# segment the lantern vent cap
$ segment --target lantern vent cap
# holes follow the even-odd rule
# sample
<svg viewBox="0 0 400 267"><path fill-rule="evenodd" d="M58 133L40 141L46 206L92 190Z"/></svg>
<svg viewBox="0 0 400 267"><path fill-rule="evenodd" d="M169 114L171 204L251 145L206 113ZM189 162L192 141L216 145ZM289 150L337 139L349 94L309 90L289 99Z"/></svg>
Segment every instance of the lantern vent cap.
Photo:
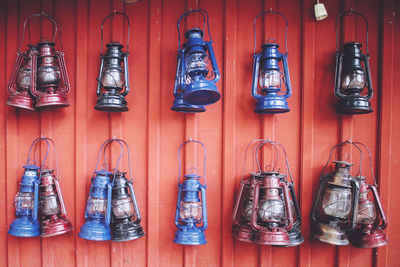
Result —
<svg viewBox="0 0 400 267"><path fill-rule="evenodd" d="M193 38L203 38L203 31L197 27L190 29L185 32L185 35L186 39Z"/></svg>

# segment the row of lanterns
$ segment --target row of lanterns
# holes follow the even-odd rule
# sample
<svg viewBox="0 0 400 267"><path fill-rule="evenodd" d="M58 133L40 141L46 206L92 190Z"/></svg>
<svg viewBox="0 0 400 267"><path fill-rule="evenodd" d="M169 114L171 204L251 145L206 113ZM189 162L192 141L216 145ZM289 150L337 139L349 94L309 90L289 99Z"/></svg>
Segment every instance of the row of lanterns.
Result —
<svg viewBox="0 0 400 267"><path fill-rule="evenodd" d="M333 147L323 170L315 197L311 215L312 229L311 234L313 238L334 245L351 245L362 248L373 248L386 245L389 241L383 231L387 226L387 220L380 201L372 165L371 153L363 143L346 141ZM232 237L238 241L282 247L299 246L304 240L301 230L302 221L286 150L280 143L268 139L259 139L251 142L246 148L243 171L246 171L246 159L251 148L253 161L253 169L247 177L242 176L232 215ZM112 240L116 242L133 240L144 236L140 213L133 187L130 152L127 143L120 139L109 139L102 144L92 179L85 212L85 222L80 230L79 237L89 240L98 241ZM72 223L68 220L59 182L56 151L54 141L48 138L42 137L34 140L30 148L19 190L15 198L16 219L11 223L8 233L20 237L30 237L37 236L48 237L66 233L72 230ZM190 139L178 148L178 194L175 215L175 224L177 228L173 242L184 245L201 245L206 243L205 232L208 225L206 201L206 149L203 143ZM200 144L204 151L203 176L199 175L195 167L189 168L189 173L182 176L181 165L181 150L187 143ZM347 144L354 146L360 153L360 161L358 171L355 176L350 175L352 163L340 160L342 149ZM106 160L106 151L114 142L120 145L120 153L115 168L111 169ZM374 184L368 184L367 177L362 175L363 149L368 152L369 163ZM273 150L271 164L263 167L259 159L263 146L270 144ZM130 179L126 178L126 172L119 169L124 153L124 147L127 151ZM48 169L45 164L52 145L54 153L55 169ZM41 165L37 159L37 151L43 143L48 145ZM334 172L325 172L332 156L335 151ZM284 157L284 172L281 171L279 157L283 151Z"/></svg>
<svg viewBox="0 0 400 267"><path fill-rule="evenodd" d="M67 95L70 89L62 48L61 35L61 27L59 30L61 51L56 51L54 42L59 26L53 17L44 13L32 15L25 21L20 45L17 54L17 59L8 86L8 90L11 94L7 104L19 108L29 109L56 108L68 106ZM209 15L204 9L195 9L185 13L177 20L178 43L177 66L173 93L174 99L171 109L178 112L191 113L205 112L205 106L217 102L221 96L215 84L220 80L220 74L214 51L209 25ZM271 11L265 11L256 16L254 22L254 41L252 86L251 91L252 97L257 101L255 112L262 114L284 113L289 111L287 100L292 93L288 63L287 40L288 21L285 15L279 12ZM338 99L337 112L347 114L361 114L373 112L369 101L373 95L373 91L369 63L368 38L368 22L364 15L352 10L340 13L336 18L335 24L336 34L336 66L334 92ZM101 38L100 69L97 81L97 101L95 109L110 112L121 112L128 111L126 96L130 92L128 63L130 22L128 16L124 13L115 11L103 20L101 28ZM273 39L269 38L267 43L262 45L262 51L256 55L256 19L267 14L276 14L282 16L285 21L285 54L279 52L279 44ZM361 52L362 43L348 42L339 52L339 45L337 24L340 17L349 14L360 15L366 23L366 55ZM41 42L35 45L30 42L26 52L20 52L26 28L29 24L30 19L41 16L50 20L53 26L53 36L51 41ZM114 15L121 15L128 23L126 52L123 51L123 45L117 41L106 44L107 50L103 55L103 33L104 23ZM203 27L195 27L185 32L186 41L181 45L180 26L182 19L193 13L198 13L203 19ZM204 35L206 27L209 41L205 41ZM282 81L286 88L282 89Z"/></svg>

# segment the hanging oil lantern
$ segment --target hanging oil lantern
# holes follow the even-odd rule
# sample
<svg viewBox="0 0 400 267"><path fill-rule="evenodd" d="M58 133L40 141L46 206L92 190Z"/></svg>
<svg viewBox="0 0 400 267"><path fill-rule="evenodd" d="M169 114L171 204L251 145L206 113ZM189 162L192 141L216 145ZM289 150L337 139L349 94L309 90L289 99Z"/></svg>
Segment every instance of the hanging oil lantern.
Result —
<svg viewBox="0 0 400 267"><path fill-rule="evenodd" d="M80 230L79 237L89 240L98 241L105 241L111 239L111 227L110 229L111 215L112 189L113 183L112 184L113 173L107 170L106 164L103 165L101 170L97 170L103 149L108 143L113 141L108 140L103 143L99 152L98 160L95 169L94 174L91 180L91 187L85 210L85 219L86 221ZM116 176L116 170L113 175Z"/></svg>
<svg viewBox="0 0 400 267"><path fill-rule="evenodd" d="M52 169L44 169L45 164L47 157L44 158L42 162L43 167L40 171L39 202L39 210L41 229L41 237L48 237L63 234L69 232L73 229L72 224L68 219L59 181L59 174L58 170L56 149L54 141L50 138L42 137L41 140L46 142L48 147L47 151L49 152L50 142L53 146L55 165L56 170Z"/></svg>
<svg viewBox="0 0 400 267"><path fill-rule="evenodd" d="M35 16L41 16L47 19L52 23L54 32L53 33L53 37L51 41L45 41L37 43L37 51L33 52L31 65L32 72L31 79L30 92L36 99L36 108L60 108L69 106L67 95L70 91L70 87L64 56L62 49L61 30L61 26L59 31L60 37L60 43L61 51L56 51L55 46L55 38L58 28L57 23L53 17L43 12L40 14L31 15L28 19Z"/></svg>
<svg viewBox="0 0 400 267"><path fill-rule="evenodd" d="M185 245L198 245L207 244L204 231L206 230L208 225L206 201L206 148L201 142L189 139L191 140L185 142L179 147L178 154L179 171L178 180L178 186L179 190L175 215L175 224L178 229L175 234L174 243ZM192 142L200 144L204 150L204 184L201 184L200 180L201 176L195 173L191 173L184 175L185 180L180 184L181 174L181 160L180 156L181 148L186 144ZM191 170L196 170L196 168L191 168Z"/></svg>
<svg viewBox="0 0 400 267"><path fill-rule="evenodd" d="M336 18L335 24L336 34L336 61L335 84L334 91L335 95L339 100L337 104L337 112L345 114L364 114L372 112L370 101L373 95L373 90L369 62L368 37L368 22L365 16L355 11L350 10L350 11L341 12ZM337 23L340 17L348 14L353 14L358 15L363 18L366 24L366 54L362 54L361 48L363 44L356 42L347 42L341 51L339 51L339 45Z"/></svg>
<svg viewBox="0 0 400 267"><path fill-rule="evenodd" d="M125 177L126 172L117 171L113 184L112 193L112 215L111 219L112 241L119 242L133 240L144 236L143 228L140 224L141 220L141 216L133 187L133 181L131 169L131 163L129 147L125 141L120 139L112 139L115 141L126 146L128 156L130 180Z"/></svg>
<svg viewBox="0 0 400 267"><path fill-rule="evenodd" d="M16 213L16 217L11 224L7 234L19 237L32 237L40 235L40 225L38 221L39 186L39 167L34 159L31 158L31 153L33 148L37 142L40 142L40 138L33 141L30 148L26 165L24 167L24 173L21 179L19 191L17 193L14 199L14 205Z"/></svg>
<svg viewBox="0 0 400 267"><path fill-rule="evenodd" d="M189 112L200 112L204 111L203 105L209 105L218 101L221 96L215 84L220 79L220 75L212 44L213 42L210 34L208 13L202 9L196 9L187 12L180 16L177 22L178 36L178 65L175 80L174 93L175 99L174 104L171 109L176 111ZM192 13L198 13L202 15L203 19L203 30L198 27L193 28L185 32L186 41L181 47L180 30L180 23L182 19ZM209 41L204 41L203 35L206 23L209 37ZM211 75L208 61L210 61L212 68Z"/></svg>
<svg viewBox="0 0 400 267"><path fill-rule="evenodd" d="M257 113L263 114L284 113L290 110L288 106L287 99L291 96L292 92L289 70L287 59L288 55L287 50L287 32L288 24L286 16L280 12L272 11L267 11L261 13L255 17L254 24L254 48L253 57L254 61L253 66L252 91L252 97L257 100L255 111ZM284 18L286 23L285 34L285 54L278 52L279 44L276 43L274 39L268 39L267 43L262 45L262 52L256 55L256 24L257 18L270 13L281 15ZM278 62L282 61L283 72L282 72ZM287 90L282 90L282 79ZM271 44L268 42L272 40Z"/></svg>
<svg viewBox="0 0 400 267"><path fill-rule="evenodd" d="M111 112L124 112L129 110L127 104L126 97L130 90L129 83L129 70L128 66L129 46L129 40L130 24L128 16L124 13L115 11L103 20L101 28L101 49L100 58L101 60L97 86L97 97L98 95L97 103L95 107L96 110ZM111 42L106 44L107 50L103 55L103 30L104 24L108 19L117 14L122 16L126 19L128 24L127 43L126 52L122 52L123 45L118 42Z"/></svg>
<svg viewBox="0 0 400 267"><path fill-rule="evenodd" d="M356 225L358 208L360 186L358 181L351 175L350 171L353 164L346 161L333 161L335 168L334 172L328 173L324 173L330 161L333 151L350 142L346 141L335 146L331 150L330 155L321 175L316 195L314 200L311 217L312 223L312 236L320 241L335 245L349 245L348 233L354 229Z"/></svg>

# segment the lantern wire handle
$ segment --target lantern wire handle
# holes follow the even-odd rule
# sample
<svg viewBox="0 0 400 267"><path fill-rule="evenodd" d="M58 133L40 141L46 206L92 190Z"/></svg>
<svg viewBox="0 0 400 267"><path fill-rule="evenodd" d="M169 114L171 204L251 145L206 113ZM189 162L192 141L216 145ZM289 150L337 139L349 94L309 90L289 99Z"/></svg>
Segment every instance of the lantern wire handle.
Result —
<svg viewBox="0 0 400 267"><path fill-rule="evenodd" d="M360 153L360 160L358 174L357 172L356 176L361 175L361 167L363 155L362 150L357 146L353 144L355 143L350 140L347 140L334 146L332 148L330 151L330 153L327 161L323 168L322 173L324 174L327 167L331 159L333 153L335 150L335 156L336 160L338 157L338 153L339 153L338 149L341 149L344 145L349 144L351 144L357 148L357 149Z"/></svg>
<svg viewBox="0 0 400 267"><path fill-rule="evenodd" d="M126 147L128 156L128 161L129 169L130 179L132 183L133 181L133 176L131 168L132 163L131 162L131 156L128 144L124 140L116 138L115 140L123 143Z"/></svg>
<svg viewBox="0 0 400 267"><path fill-rule="evenodd" d="M30 147L27 160L26 165L30 165L28 164L33 163L33 165L36 165L36 159L35 154L37 143L40 143L41 138L36 138L32 143ZM31 158L31 154L33 148L33 159Z"/></svg>
<svg viewBox="0 0 400 267"><path fill-rule="evenodd" d="M291 173L288 159L287 152L284 146L278 142L275 142L275 144L279 146L283 151L285 156L286 170L287 175L290 177L290 181L293 185L294 183L293 178Z"/></svg>
<svg viewBox="0 0 400 267"><path fill-rule="evenodd" d="M57 180L59 177L58 166L57 155L55 142L51 139L46 137L41 137L41 140L45 140L50 148L50 143L52 144L53 148L54 157L55 163L55 168ZM45 163L46 158L45 157L42 164L42 168L44 168L43 167ZM41 168L41 170L42 173L42 169ZM48 150L49 152L49 147Z"/></svg>
<svg viewBox="0 0 400 267"><path fill-rule="evenodd" d="M244 161L242 170L241 181L243 181L243 179L246 173L246 164L248 151L251 146L255 144L254 143L267 141L267 139L256 139L252 141L246 146ZM253 160L253 170L255 170L255 166L254 157Z"/></svg>
<svg viewBox="0 0 400 267"><path fill-rule="evenodd" d="M124 17L127 21L128 24L127 35L126 53L129 54L129 45L130 27L130 21L128 17L125 13L114 10L114 12L105 17L103 20L101 28L101 53L99 54L103 55L103 33L104 23L111 17L115 15L120 15Z"/></svg>
<svg viewBox="0 0 400 267"><path fill-rule="evenodd" d="M266 141L262 143L257 145L257 146L253 148L253 157L255 158L259 172L261 173L261 169L260 164L258 158L258 153L261 147L262 147L266 144L269 143L272 145L276 152L276 159L272 170L275 171L276 171L277 164L279 159L279 151L275 143L269 139L266 140Z"/></svg>
<svg viewBox="0 0 400 267"><path fill-rule="evenodd" d="M105 152L106 148L112 144L115 141L120 144L121 149L120 151L120 155L119 157L114 171L112 184L114 183L116 175L118 171L118 167L120 162L123 155L124 149L123 145L120 141L120 139L118 139L112 138L114 139L109 139L109 142L106 143L103 149L104 163L102 164L106 166L107 169L106 157L105 156Z"/></svg>
<svg viewBox="0 0 400 267"><path fill-rule="evenodd" d="M367 55L369 55L368 44L368 21L364 15L351 9L351 10L344 11L339 13L336 18L335 23L336 41L336 52L338 52L339 48L338 31L337 22L338 24L338 19L342 16L353 14L357 15L363 18L366 24L366 51Z"/></svg>
<svg viewBox="0 0 400 267"><path fill-rule="evenodd" d="M199 141L196 140L190 139L181 144L178 150L178 187L180 183L181 173L181 151L182 147L188 143L195 142L193 143L197 143L201 145L204 151L204 157L203 172L204 182L204 186L206 186L206 163L207 151L203 143Z"/></svg>
<svg viewBox="0 0 400 267"><path fill-rule="evenodd" d="M112 139L108 139L110 140L106 140L102 145L99 152L98 158L95 169L93 175L94 176L96 171L97 171L99 163L100 163L101 156L104 146L108 143L112 141ZM104 161L103 165L102 163L101 165L104 170L107 170L107 164L105 160Z"/></svg>
<svg viewBox="0 0 400 267"><path fill-rule="evenodd" d="M195 9L186 12L180 16L177 22L178 40L178 50L181 50L181 46L180 29L180 23L183 18L192 13L198 13L202 15L203 21L203 31L204 33L205 29L207 23L207 28L210 41L212 44L212 38L210 33L209 22L209 16L206 10L202 9Z"/></svg>
<svg viewBox="0 0 400 267"><path fill-rule="evenodd" d="M60 40L61 50L63 50L62 47L61 28L60 24L59 26L58 24L54 17L42 11L41 13L33 14L32 14L25 20L23 28L23 31L20 43L18 48L18 52L20 52L21 47L23 43L26 27L28 32L29 43L31 43L31 38L30 29L29 24L30 26L30 20L33 18L39 17L43 17L49 20L52 24L53 32L53 36L51 42L54 42L58 29L58 25L60 28L59 27L60 36Z"/></svg>
<svg viewBox="0 0 400 267"><path fill-rule="evenodd" d="M378 184L377 184L373 169L372 160L371 152L370 151L368 147L364 144L360 142L353 142L353 143L355 146L360 145L364 147L367 151L369 159L371 175L372 175L373 180L375 187L378 187Z"/></svg>
<svg viewBox="0 0 400 267"><path fill-rule="evenodd" d="M283 13L275 11L269 10L270 11L266 11L262 12L255 17L253 25L254 33L254 45L253 58L256 54L256 43L257 45L256 38L256 22L259 17L267 14L272 13L280 15L285 19L286 26L285 29L285 54L288 55L287 48L287 40L288 22L286 17Z"/></svg>

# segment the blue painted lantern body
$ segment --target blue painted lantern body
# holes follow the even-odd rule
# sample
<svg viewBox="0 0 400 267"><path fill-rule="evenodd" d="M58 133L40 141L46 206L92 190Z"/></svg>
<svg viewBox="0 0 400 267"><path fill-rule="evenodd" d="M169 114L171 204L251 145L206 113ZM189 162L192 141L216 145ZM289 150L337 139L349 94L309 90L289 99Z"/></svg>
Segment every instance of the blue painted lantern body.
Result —
<svg viewBox="0 0 400 267"><path fill-rule="evenodd" d="M252 87L252 95L257 101L255 112L263 114L284 113L290 111L287 100L291 95L292 91L291 86L289 71L287 60L287 55L280 53L278 49L280 45L273 43L270 43L262 45L262 52L254 56ZM287 90L283 92L281 89L282 79ZM279 61L282 61L283 69L283 74L279 66Z"/></svg>
<svg viewBox="0 0 400 267"><path fill-rule="evenodd" d="M90 192L86 207L85 216L86 222L81 228L79 235L82 238L95 241L103 241L111 239L110 220L111 216L111 204L112 188L111 177L112 173L105 170L95 171L95 175L92 179Z"/></svg>
<svg viewBox="0 0 400 267"><path fill-rule="evenodd" d="M178 65L174 92L175 98L179 100L180 96L182 96L183 104L194 105L200 110L194 112L200 112L205 108L200 105L209 105L218 101L221 96L215 84L220 79L220 75L212 45L212 41L203 41L203 31L197 28L186 31L185 36L187 40L183 45L183 48L178 51ZM211 80L206 79L209 73L208 64L209 59L212 67L213 77Z"/></svg>
<svg viewBox="0 0 400 267"><path fill-rule="evenodd" d="M185 245L199 245L206 244L205 233L208 223L207 217L206 200L206 187L199 182L199 176L191 174L189 175L185 175L185 181L178 185L179 189L176 213L175 216L175 224L178 228L175 234L174 243ZM199 196L201 192L201 201Z"/></svg>
<svg viewBox="0 0 400 267"><path fill-rule="evenodd" d="M38 214L39 192L39 180L38 171L39 167L32 165L28 165L24 166L25 170L20 183L20 189L15 198L14 202L14 206L16 210L16 219L11 223L10 228L8 232L11 235L19 237L32 237L40 235L40 225L38 221Z"/></svg>

